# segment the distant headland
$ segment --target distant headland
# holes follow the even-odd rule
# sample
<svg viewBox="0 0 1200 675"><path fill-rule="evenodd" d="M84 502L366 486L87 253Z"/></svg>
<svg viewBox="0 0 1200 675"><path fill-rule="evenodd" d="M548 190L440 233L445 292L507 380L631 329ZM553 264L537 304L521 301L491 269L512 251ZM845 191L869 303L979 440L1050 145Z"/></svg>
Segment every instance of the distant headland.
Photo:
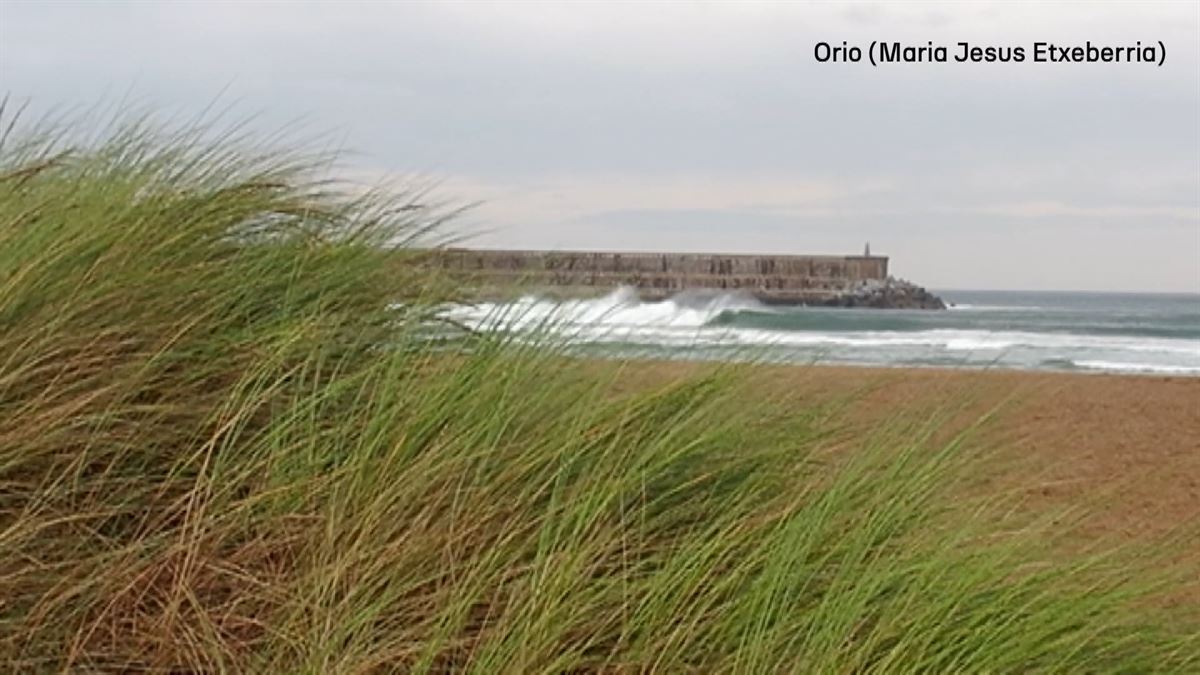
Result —
<svg viewBox="0 0 1200 675"><path fill-rule="evenodd" d="M559 295L584 296L621 286L634 287L643 300L660 300L686 290L709 290L747 293L766 304L913 309L946 309L942 300L924 288L888 275L888 256L872 255L868 245L862 255L791 255L505 250L450 248L434 251L430 262L486 296L515 287L532 287Z"/></svg>

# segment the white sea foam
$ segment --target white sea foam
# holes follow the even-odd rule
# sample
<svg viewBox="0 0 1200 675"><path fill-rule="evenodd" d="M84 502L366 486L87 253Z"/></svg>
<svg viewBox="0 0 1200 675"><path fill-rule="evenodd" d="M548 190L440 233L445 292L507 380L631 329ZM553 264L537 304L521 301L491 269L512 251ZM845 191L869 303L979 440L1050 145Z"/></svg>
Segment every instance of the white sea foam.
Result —
<svg viewBox="0 0 1200 675"><path fill-rule="evenodd" d="M1114 372L1132 372L1164 374L1177 374L1186 375L1195 374L1200 375L1200 366L1187 366L1121 362L1098 360L1078 360L1071 362L1077 367L1087 369Z"/></svg>
<svg viewBox="0 0 1200 675"><path fill-rule="evenodd" d="M767 344L814 345L821 344L865 347L916 346L938 347L953 352L1001 352L1020 349L1055 350L1108 350L1191 357L1200 359L1200 341L1175 339L1016 332L998 332L952 329L940 329L923 331L803 332L770 331L755 329L735 329L738 339L746 343Z"/></svg>
<svg viewBox="0 0 1200 675"><path fill-rule="evenodd" d="M1039 306L1019 306L997 305L978 305L967 303L954 303L946 305L948 310L988 311L989 312L1013 312L1036 311L1044 310L1044 308Z"/></svg>

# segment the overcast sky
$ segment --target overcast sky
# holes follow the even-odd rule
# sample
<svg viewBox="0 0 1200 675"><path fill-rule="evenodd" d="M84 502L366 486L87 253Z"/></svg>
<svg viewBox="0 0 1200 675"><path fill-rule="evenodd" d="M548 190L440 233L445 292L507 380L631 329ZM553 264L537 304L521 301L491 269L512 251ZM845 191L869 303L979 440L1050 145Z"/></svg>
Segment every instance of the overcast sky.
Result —
<svg viewBox="0 0 1200 675"><path fill-rule="evenodd" d="M441 196L482 204L459 223L483 246L796 253L853 253L869 240L874 251L891 255L893 273L936 288L1200 291L1200 2L1118 4L900 3L827 4L771 3L335 3L28 2L0 0L0 91L32 100L35 110L84 106L126 95L168 113L198 112L217 97L272 127L302 118L309 129L330 131L357 153L348 161L356 178L417 172L442 179ZM1166 44L1166 64L920 64L816 63L814 44L844 40L865 48L873 40L1026 47L1037 41L1097 45Z"/></svg>

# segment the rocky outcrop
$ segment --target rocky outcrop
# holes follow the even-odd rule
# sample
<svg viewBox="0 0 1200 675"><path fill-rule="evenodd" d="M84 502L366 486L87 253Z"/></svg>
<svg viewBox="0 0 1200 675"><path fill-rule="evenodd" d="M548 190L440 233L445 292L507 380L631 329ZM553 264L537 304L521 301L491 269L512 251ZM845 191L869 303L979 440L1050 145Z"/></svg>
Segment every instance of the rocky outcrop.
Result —
<svg viewBox="0 0 1200 675"><path fill-rule="evenodd" d="M888 277L885 281L865 280L841 294L830 298L819 304L825 306L855 308L853 307L888 309L926 309L941 310L947 308L943 300L923 287L919 286L907 281Z"/></svg>

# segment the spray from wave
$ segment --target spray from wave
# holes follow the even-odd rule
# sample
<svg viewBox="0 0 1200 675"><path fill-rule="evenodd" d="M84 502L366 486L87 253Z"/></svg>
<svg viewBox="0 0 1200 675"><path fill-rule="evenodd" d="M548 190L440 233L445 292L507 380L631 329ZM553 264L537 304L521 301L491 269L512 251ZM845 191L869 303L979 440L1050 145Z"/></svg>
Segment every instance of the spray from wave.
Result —
<svg viewBox="0 0 1200 675"><path fill-rule="evenodd" d="M629 328L701 328L726 312L749 311L769 311L769 309L747 294L685 292L659 302L643 302L638 297L637 291L630 287L621 287L611 293L599 298L557 301L536 296L524 296L510 303L483 303L450 307L445 314L449 318L477 329L523 330L534 327L551 326L560 329L585 326L614 329Z"/></svg>

